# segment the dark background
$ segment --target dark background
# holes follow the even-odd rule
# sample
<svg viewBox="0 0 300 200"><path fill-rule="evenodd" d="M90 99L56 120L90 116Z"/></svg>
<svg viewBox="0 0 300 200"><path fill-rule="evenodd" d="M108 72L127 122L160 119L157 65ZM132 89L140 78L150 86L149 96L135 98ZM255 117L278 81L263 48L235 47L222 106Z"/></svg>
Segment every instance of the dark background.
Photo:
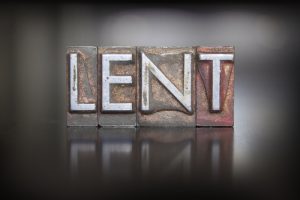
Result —
<svg viewBox="0 0 300 200"><path fill-rule="evenodd" d="M43 199L48 198L119 197L123 198L190 197L217 197L292 199L298 196L296 185L298 131L297 126L298 69L300 22L299 6L290 4L228 3L216 2L212 4L207 3L191 4L187 3L167 4L152 3L144 4L130 3L126 4L76 3L69 2L61 3L8 3L0 5L0 112L1 138L0 142L1 158L1 180L3 193L13 196ZM143 184L135 179L139 174L133 173L134 181L120 178L109 184L98 184L97 179L80 177L77 182L70 178L69 148L72 141L65 125L65 94L66 89L65 56L66 46L121 46L125 45L138 46L194 46L198 45L209 46L234 45L236 50L235 63L235 122L232 145L230 180L211 182L205 179L189 177L187 182L166 180L162 178L152 180ZM139 137L140 130L133 130L135 137ZM98 131L98 140L106 136ZM138 139L134 139L133 143L139 145Z"/></svg>

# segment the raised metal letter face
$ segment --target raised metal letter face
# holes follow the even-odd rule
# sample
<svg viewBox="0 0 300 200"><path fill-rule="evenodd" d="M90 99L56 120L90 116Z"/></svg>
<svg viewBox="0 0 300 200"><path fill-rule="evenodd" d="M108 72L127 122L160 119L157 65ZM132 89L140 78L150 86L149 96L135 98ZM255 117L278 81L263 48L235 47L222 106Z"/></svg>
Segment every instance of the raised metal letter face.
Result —
<svg viewBox="0 0 300 200"><path fill-rule="evenodd" d="M191 55L189 54L184 54L184 76L183 95L174 85L153 63L142 51L141 53L142 59L142 92L142 110L146 111L149 110L149 90L150 86L149 79L149 71L159 80L161 84L163 84L168 91L188 110L186 111L192 112L191 101L191 88L192 84L191 82L192 78L191 69L192 71L191 59Z"/></svg>
<svg viewBox="0 0 300 200"><path fill-rule="evenodd" d="M98 51L99 64L98 77L101 77L101 81L99 83L99 88L103 89L100 91L101 97L99 100L99 110L98 117L100 126L135 126L136 124L136 52L136 48L132 47L100 47Z"/></svg>
<svg viewBox="0 0 300 200"><path fill-rule="evenodd" d="M234 70L234 51L233 47L200 47L196 50L199 55L199 59L196 72L196 85L197 107L197 126L233 126L233 114Z"/></svg>
<svg viewBox="0 0 300 200"><path fill-rule="evenodd" d="M194 61L194 50L191 48L161 48L143 47L139 49L139 65L138 70L139 74L138 95L139 111L137 114L138 125L143 126L195 126L194 104L195 103L194 86Z"/></svg>
<svg viewBox="0 0 300 200"><path fill-rule="evenodd" d="M207 60L212 61L212 105L212 110L215 111L220 111L221 107L220 106L220 88L221 80L220 82L221 66L221 61L233 61L233 54L199 54L200 61L201 60Z"/></svg>
<svg viewBox="0 0 300 200"><path fill-rule="evenodd" d="M102 57L102 110L105 111L132 111L132 103L111 103L110 100L110 84L132 84L132 77L130 76L110 76L110 62L113 61L132 61L132 54L103 54Z"/></svg>
<svg viewBox="0 0 300 200"><path fill-rule="evenodd" d="M70 56L70 87L71 85L70 90L70 107L71 111L95 111L96 109L96 104L94 103L90 104L78 103L78 76L77 57L77 53L71 53Z"/></svg>
<svg viewBox="0 0 300 200"><path fill-rule="evenodd" d="M67 51L67 126L97 126L97 115L96 111L97 97L97 47L69 47Z"/></svg>

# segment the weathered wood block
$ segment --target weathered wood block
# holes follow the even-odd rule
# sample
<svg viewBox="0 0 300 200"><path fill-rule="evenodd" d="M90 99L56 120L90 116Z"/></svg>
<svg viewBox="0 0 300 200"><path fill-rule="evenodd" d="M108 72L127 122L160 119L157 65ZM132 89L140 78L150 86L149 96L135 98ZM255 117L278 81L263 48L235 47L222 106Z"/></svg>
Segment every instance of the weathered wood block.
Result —
<svg viewBox="0 0 300 200"><path fill-rule="evenodd" d="M137 86L138 90L138 97L137 101L138 103L137 120L138 126L195 126L195 89L194 68L195 70L194 59L195 51L193 48L159 47L140 47L138 50L138 82Z"/></svg>
<svg viewBox="0 0 300 200"><path fill-rule="evenodd" d="M196 126L233 126L234 122L234 47L197 47L197 53L196 82L196 113Z"/></svg>
<svg viewBox="0 0 300 200"><path fill-rule="evenodd" d="M136 88L137 82L136 59L136 47L98 47L99 66L98 77L100 80L98 83L99 92L98 105L98 120L100 126L136 126Z"/></svg>
<svg viewBox="0 0 300 200"><path fill-rule="evenodd" d="M67 126L98 126L97 117L97 52L97 47L69 47L67 50L67 67L66 65L67 73Z"/></svg>

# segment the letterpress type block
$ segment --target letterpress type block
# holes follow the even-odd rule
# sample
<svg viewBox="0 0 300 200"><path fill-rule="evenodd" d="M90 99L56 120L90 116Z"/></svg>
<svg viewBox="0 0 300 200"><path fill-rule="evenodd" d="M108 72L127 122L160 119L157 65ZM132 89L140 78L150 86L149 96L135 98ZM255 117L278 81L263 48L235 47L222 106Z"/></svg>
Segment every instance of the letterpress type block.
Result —
<svg viewBox="0 0 300 200"><path fill-rule="evenodd" d="M100 126L136 126L136 84L137 80L136 65L136 47L98 47L99 65L98 76L100 79L98 85L100 89L99 92L99 107L98 118Z"/></svg>
<svg viewBox="0 0 300 200"><path fill-rule="evenodd" d="M193 48L169 48L163 47L159 48L153 47L142 47L138 49L139 56L138 54L138 104L137 121L139 126L195 126L195 99L194 58L195 53Z"/></svg>
<svg viewBox="0 0 300 200"><path fill-rule="evenodd" d="M67 126L97 126L97 73L97 47L69 47L67 50Z"/></svg>
<svg viewBox="0 0 300 200"><path fill-rule="evenodd" d="M233 126L234 122L234 47L198 47L197 52L196 81L196 99L197 104L196 108L197 112L196 117L196 122L197 126Z"/></svg>

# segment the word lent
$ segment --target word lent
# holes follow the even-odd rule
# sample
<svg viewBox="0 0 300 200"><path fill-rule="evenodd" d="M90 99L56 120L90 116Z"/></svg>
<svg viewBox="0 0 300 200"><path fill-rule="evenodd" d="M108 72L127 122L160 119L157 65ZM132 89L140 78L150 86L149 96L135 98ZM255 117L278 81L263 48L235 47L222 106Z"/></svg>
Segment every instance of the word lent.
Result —
<svg viewBox="0 0 300 200"><path fill-rule="evenodd" d="M234 122L233 108L234 102L234 47L227 46L223 47L108 47L76 46L67 48L67 126L107 126L111 127L144 126L180 126L185 127L208 126L233 126Z"/></svg>

